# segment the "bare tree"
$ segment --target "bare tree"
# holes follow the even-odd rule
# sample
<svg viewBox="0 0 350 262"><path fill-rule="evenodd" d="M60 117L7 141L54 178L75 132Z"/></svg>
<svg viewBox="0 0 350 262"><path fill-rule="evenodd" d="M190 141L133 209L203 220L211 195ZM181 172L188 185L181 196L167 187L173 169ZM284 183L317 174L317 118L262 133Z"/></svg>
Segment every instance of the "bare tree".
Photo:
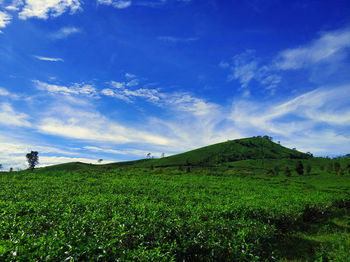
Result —
<svg viewBox="0 0 350 262"><path fill-rule="evenodd" d="M147 156L148 159L152 158L151 157L151 153L148 153Z"/></svg>

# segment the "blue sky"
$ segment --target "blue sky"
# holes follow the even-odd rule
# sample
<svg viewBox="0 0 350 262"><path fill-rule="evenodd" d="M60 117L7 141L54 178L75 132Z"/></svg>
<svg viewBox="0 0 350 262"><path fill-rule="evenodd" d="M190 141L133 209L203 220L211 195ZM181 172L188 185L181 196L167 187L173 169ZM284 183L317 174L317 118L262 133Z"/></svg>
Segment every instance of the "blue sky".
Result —
<svg viewBox="0 0 350 262"><path fill-rule="evenodd" d="M107 162L144 158L148 152L157 158L163 153L170 155L226 140L259 135L269 135L286 146L321 156L334 156L350 153L350 1L269 1L129 0L22 0L0 0L0 162L5 168L26 168L25 154L31 150L39 151L41 166L73 161L95 163L100 158Z"/></svg>

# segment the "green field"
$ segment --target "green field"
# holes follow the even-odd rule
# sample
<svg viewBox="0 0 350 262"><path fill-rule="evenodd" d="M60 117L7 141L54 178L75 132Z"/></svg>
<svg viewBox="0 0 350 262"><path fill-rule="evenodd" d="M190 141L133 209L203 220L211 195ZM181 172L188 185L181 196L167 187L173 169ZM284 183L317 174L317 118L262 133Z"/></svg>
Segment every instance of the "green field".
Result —
<svg viewBox="0 0 350 262"><path fill-rule="evenodd" d="M275 157L267 157L270 147L268 141L264 150L264 159L259 157L242 160L227 159L222 148L234 142L225 142L215 154L217 161L202 162L202 157L193 153L167 158L97 166L75 163L12 173L2 172L0 176L0 261L87 261L292 261L349 261L350 247L350 189L349 158L333 159L307 157L297 152L300 158L291 157L286 149L283 157L278 158L278 148ZM298 161L311 166L311 172L298 175L294 169ZM258 142L257 147L249 146L252 156L262 148ZM292 171L290 177L283 174L286 166ZM344 174L334 168L334 163L338 163ZM272 147L281 147L271 142ZM277 175L276 166L280 169Z"/></svg>

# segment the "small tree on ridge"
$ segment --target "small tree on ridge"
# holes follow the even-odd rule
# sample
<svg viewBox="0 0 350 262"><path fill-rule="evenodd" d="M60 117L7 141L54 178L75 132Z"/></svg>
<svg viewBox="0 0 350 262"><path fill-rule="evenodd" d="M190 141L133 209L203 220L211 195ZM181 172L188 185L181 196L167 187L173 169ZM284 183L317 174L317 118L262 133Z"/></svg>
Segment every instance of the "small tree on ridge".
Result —
<svg viewBox="0 0 350 262"><path fill-rule="evenodd" d="M36 151L31 151L30 153L26 154L27 161L29 165L29 169L32 170L35 168L35 167L39 162L38 152Z"/></svg>

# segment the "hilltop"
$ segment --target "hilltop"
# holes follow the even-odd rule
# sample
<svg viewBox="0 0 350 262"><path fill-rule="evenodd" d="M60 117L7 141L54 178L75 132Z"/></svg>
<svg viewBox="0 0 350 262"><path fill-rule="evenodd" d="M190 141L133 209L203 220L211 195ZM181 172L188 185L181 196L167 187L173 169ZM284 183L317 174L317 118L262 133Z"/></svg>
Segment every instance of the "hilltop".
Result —
<svg viewBox="0 0 350 262"><path fill-rule="evenodd" d="M147 166L151 165L158 166L177 166L181 165L202 166L210 166L227 162L232 162L246 160L271 159L308 159L312 155L287 148L279 144L272 141L270 137L264 136L266 137L255 137L232 140L196 149L191 151L167 157L139 163L138 165Z"/></svg>

